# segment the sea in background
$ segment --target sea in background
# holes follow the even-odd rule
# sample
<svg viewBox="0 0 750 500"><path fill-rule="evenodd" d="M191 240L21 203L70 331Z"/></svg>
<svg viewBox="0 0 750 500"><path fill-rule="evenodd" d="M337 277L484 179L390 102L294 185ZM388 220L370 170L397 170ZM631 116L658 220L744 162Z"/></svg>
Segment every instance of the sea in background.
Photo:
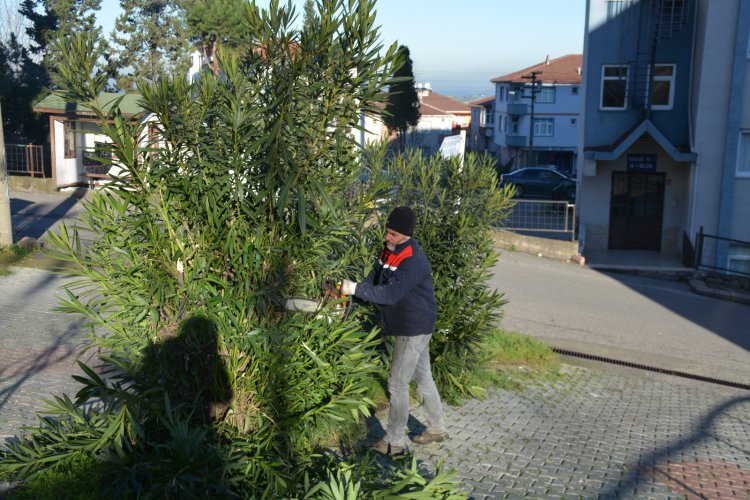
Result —
<svg viewBox="0 0 750 500"><path fill-rule="evenodd" d="M415 72L415 80L417 84L429 83L433 91L453 98L462 102L466 102L494 95L494 85L488 80L497 75L477 74L453 74L449 75L441 74L432 74Z"/></svg>

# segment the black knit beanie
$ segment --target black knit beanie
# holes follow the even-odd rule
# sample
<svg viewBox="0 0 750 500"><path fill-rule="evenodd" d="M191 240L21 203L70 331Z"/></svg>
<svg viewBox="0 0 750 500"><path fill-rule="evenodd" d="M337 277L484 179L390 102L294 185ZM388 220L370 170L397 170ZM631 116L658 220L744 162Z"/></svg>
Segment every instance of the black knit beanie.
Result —
<svg viewBox="0 0 750 500"><path fill-rule="evenodd" d="M416 224L416 215L408 206L401 206L394 209L389 216L385 227L407 236L413 236Z"/></svg>

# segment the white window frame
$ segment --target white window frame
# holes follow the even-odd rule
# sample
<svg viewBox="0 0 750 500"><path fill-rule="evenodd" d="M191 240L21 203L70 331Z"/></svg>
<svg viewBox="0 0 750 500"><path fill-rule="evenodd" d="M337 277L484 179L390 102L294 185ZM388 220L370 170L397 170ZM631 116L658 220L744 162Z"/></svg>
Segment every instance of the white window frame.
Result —
<svg viewBox="0 0 750 500"><path fill-rule="evenodd" d="M556 94L555 87L551 86L542 86L536 98L536 103L555 103ZM541 97L546 94L545 98Z"/></svg>
<svg viewBox="0 0 750 500"><path fill-rule="evenodd" d="M543 118L534 118L534 137L554 137L554 118Z"/></svg>
<svg viewBox="0 0 750 500"><path fill-rule="evenodd" d="M729 252L727 259L727 269L733 274L743 274L747 272L743 268L742 264L747 263L750 265L750 252L745 248L730 245Z"/></svg>
<svg viewBox="0 0 750 500"><path fill-rule="evenodd" d="M738 139L738 151L736 169L736 177L750 178L750 130L746 129L747 130L741 130Z"/></svg>
<svg viewBox="0 0 750 500"><path fill-rule="evenodd" d="M77 158L76 131L76 122L74 121L67 120L63 122L63 139L64 159L72 159Z"/></svg>
<svg viewBox="0 0 750 500"><path fill-rule="evenodd" d="M674 106L675 78L676 78L676 64L655 64L654 67L672 67L672 74L667 76L657 75L653 75L653 81L665 82L669 82L669 92L668 103L665 105L654 105L652 102L650 106L651 110L672 110ZM649 65L648 94L650 103L651 101L651 69Z"/></svg>
<svg viewBox="0 0 750 500"><path fill-rule="evenodd" d="M485 121L486 125L490 126L494 126L495 120L495 112L490 110L486 110L488 111L485 111Z"/></svg>
<svg viewBox="0 0 750 500"><path fill-rule="evenodd" d="M602 67L601 77L600 100L599 104L600 110L607 111L620 111L627 110L628 99L629 95L628 90L630 73L628 65L616 64L604 64ZM607 68L625 68L625 91L623 99L623 103L621 107L611 106L613 107L605 107L603 102L605 93L604 90L606 81L619 81L623 79L618 76L606 76L605 73Z"/></svg>

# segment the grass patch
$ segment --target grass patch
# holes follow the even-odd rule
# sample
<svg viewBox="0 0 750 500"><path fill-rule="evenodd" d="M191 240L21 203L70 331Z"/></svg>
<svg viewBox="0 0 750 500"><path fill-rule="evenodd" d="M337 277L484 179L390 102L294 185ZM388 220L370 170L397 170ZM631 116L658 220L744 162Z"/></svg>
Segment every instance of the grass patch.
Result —
<svg viewBox="0 0 750 500"><path fill-rule="evenodd" d="M546 380L559 377L561 365L559 356L545 343L523 334L496 329L483 343L482 348L486 354L487 366L473 377L475 384L481 387L497 387L508 390L518 390L524 386L540 380Z"/></svg>
<svg viewBox="0 0 750 500"><path fill-rule="evenodd" d="M17 245L12 245L10 246L6 246L0 247L0 276L6 276L13 273L12 272L9 267L20 265L27 259L32 252Z"/></svg>
<svg viewBox="0 0 750 500"><path fill-rule="evenodd" d="M72 267L71 263L53 258L45 248L38 248L32 251L22 248L16 245L5 247L0 247L0 276L7 276L13 274L12 267L22 267L38 269L54 272L59 271L67 267Z"/></svg>
<svg viewBox="0 0 750 500"><path fill-rule="evenodd" d="M8 497L17 500L55 500L61 498L81 500L96 499L100 498L103 486L99 469L100 467L93 458L87 455L79 455L63 462L57 467L45 469L29 477L18 486L12 490ZM1 480L12 481L15 479L9 474L5 472Z"/></svg>

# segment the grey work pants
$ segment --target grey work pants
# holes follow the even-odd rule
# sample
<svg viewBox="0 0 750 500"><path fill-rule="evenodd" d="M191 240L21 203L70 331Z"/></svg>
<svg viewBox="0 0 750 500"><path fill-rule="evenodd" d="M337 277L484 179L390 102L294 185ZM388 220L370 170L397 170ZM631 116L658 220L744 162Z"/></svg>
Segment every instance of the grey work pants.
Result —
<svg viewBox="0 0 750 500"><path fill-rule="evenodd" d="M409 410L409 385L412 380L416 381L428 422L428 432L446 432L443 416L441 400L433 379L431 371L429 352L429 344L432 334L425 334L416 336L397 336L395 340L390 375L388 383L390 398L389 422L387 428L385 440L394 446L403 446L405 441L405 429L407 425Z"/></svg>

